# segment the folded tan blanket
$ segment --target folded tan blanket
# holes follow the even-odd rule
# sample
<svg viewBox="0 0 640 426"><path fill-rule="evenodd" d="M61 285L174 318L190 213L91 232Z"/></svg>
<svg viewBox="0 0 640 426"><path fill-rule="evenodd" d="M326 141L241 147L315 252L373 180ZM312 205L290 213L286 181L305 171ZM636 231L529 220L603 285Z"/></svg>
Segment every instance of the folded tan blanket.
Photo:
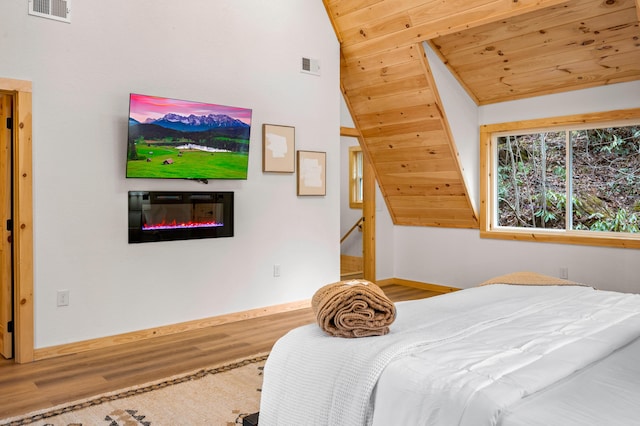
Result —
<svg viewBox="0 0 640 426"><path fill-rule="evenodd" d="M517 272L495 277L484 282L478 285L480 286L492 284L532 285L572 285L585 286L585 284L571 281L533 272L524 271L522 272Z"/></svg>
<svg viewBox="0 0 640 426"><path fill-rule="evenodd" d="M329 284L319 289L312 298L312 306L318 325L329 335L349 338L386 335L389 331L389 325L395 320L396 314L395 306L379 286L367 280L357 279Z"/></svg>

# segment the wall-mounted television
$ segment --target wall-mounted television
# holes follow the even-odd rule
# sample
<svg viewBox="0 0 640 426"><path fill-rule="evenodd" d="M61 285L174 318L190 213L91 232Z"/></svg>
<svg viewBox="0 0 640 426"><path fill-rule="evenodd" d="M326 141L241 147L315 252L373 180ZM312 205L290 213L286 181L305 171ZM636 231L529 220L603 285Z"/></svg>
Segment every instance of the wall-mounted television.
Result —
<svg viewBox="0 0 640 426"><path fill-rule="evenodd" d="M131 93L130 97L126 173L126 178L164 178L204 180L213 179L247 179L252 109L137 94Z"/></svg>

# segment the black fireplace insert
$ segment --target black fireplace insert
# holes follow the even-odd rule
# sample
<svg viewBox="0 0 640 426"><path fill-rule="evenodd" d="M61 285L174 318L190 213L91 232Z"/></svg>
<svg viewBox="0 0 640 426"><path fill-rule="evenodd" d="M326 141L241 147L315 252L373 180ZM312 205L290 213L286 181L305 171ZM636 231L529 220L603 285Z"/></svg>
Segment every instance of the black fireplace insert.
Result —
<svg viewBox="0 0 640 426"><path fill-rule="evenodd" d="M233 192L175 192L129 191L129 243L136 243L177 240L228 237L232 237L234 232Z"/></svg>

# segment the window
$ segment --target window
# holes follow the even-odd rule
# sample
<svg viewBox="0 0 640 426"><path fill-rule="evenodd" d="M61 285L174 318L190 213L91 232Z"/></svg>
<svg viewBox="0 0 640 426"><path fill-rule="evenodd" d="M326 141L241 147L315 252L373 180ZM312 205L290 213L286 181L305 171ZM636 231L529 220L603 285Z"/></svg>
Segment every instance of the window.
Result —
<svg viewBox="0 0 640 426"><path fill-rule="evenodd" d="M349 187L349 199L350 207L356 209L362 209L363 205L363 154L361 149L359 146L349 147L349 174L350 178Z"/></svg>
<svg viewBox="0 0 640 426"><path fill-rule="evenodd" d="M486 237L640 248L640 109L482 126L481 131L481 179L482 191L481 234Z"/></svg>

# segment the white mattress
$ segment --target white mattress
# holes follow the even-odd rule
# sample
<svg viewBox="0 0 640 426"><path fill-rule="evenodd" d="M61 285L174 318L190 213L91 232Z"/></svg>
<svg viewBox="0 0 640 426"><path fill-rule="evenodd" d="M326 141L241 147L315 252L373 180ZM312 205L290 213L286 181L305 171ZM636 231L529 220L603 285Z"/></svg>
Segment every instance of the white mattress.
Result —
<svg viewBox="0 0 640 426"><path fill-rule="evenodd" d="M490 285L418 301L398 303L398 318L387 336L353 339L342 339L324 335L316 325L296 329L277 342L265 366L260 418L262 426L313 425L476 425L631 424L624 419L637 418L640 393L638 370L629 360L637 359L640 333L640 296L595 290L585 287L543 287ZM593 380L605 381L619 392L614 409L597 409L597 404L604 400L599 395L606 387L584 385ZM538 406L551 407L541 416Z"/></svg>
<svg viewBox="0 0 640 426"><path fill-rule="evenodd" d="M621 426L640 425L640 340L636 339L634 342L601 361L525 399L506 410L498 424L505 426L547 426L551 425L576 426L596 425Z"/></svg>

